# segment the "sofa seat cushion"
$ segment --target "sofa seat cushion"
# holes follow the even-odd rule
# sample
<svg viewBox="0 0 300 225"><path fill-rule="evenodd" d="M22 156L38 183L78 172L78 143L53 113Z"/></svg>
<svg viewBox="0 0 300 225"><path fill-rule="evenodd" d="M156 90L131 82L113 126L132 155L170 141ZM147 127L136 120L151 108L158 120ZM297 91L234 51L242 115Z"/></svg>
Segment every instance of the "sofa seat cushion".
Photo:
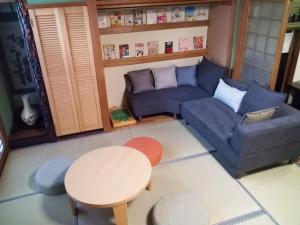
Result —
<svg viewBox="0 0 300 225"><path fill-rule="evenodd" d="M136 94L129 94L127 97L128 102L135 116L145 116L160 113L167 112L180 114L180 109L181 103L194 100L208 97L208 94L201 89L197 87L189 86L179 86L181 87L163 89L159 90L150 91Z"/></svg>
<svg viewBox="0 0 300 225"><path fill-rule="evenodd" d="M216 99L210 98L203 99L182 103L182 110L187 111L186 115L193 117L203 126L221 139L227 142L232 135L233 131L237 126L241 120L241 116L237 114L231 109L220 101Z"/></svg>

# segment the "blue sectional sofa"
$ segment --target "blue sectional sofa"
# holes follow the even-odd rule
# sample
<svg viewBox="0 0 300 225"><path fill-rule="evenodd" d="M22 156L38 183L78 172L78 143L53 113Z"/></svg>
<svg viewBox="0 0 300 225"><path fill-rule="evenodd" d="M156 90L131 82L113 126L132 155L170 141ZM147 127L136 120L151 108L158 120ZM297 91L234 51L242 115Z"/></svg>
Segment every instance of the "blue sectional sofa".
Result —
<svg viewBox="0 0 300 225"><path fill-rule="evenodd" d="M213 98L212 93L200 87L186 85L176 87L157 90L152 90L135 94L130 91L126 92L128 104L135 116L138 117L167 112L181 115L185 121L198 131L209 143L215 147L213 155L233 177L240 177L251 171L285 161L294 161L300 154L300 112L286 104L282 103L273 118L265 121L246 124L241 123L243 116L235 112L220 100ZM219 77L222 77L227 84L240 90L247 91L251 84L224 78L226 73L223 71ZM257 96L248 96L248 98L258 98L253 100L260 102L263 101ZM268 105L271 101L266 102ZM202 86L206 84L202 83Z"/></svg>

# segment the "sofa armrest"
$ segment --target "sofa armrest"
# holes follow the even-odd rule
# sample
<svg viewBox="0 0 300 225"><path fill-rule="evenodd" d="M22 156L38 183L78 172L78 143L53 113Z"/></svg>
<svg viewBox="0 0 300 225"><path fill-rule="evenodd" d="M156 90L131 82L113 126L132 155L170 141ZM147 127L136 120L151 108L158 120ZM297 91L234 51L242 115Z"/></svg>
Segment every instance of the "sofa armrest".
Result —
<svg viewBox="0 0 300 225"><path fill-rule="evenodd" d="M267 150L273 148L300 141L300 117L298 113L297 113L265 121L242 125L238 126L234 131L232 136L230 140L230 143L235 152L240 155L246 155Z"/></svg>
<svg viewBox="0 0 300 225"><path fill-rule="evenodd" d="M129 77L128 74L124 74L125 84L125 93L127 94L131 94L133 91L133 87Z"/></svg>

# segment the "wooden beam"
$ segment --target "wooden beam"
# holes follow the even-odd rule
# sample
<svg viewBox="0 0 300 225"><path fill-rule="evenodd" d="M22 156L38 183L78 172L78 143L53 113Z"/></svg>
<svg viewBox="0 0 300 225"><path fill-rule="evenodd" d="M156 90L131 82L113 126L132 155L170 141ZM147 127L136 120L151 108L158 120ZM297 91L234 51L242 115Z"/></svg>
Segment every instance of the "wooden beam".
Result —
<svg viewBox="0 0 300 225"><path fill-rule="evenodd" d="M102 119L104 131L109 131L113 128L111 126L109 112L107 96L105 78L104 69L102 57L101 44L99 36L98 21L97 14L96 1L94 0L87 0L87 4L91 34L93 48L94 58L96 70L99 93L100 102Z"/></svg>
<svg viewBox="0 0 300 225"><path fill-rule="evenodd" d="M228 42L228 46L227 57L226 64L229 69L229 73L230 73L231 67L232 54L234 42L235 26L236 20L237 4L237 0L232 0L231 13L231 21L229 31L230 29L230 34Z"/></svg>
<svg viewBox="0 0 300 225"><path fill-rule="evenodd" d="M191 4L197 4L218 3L222 3L226 4L231 3L231 0L98 0L97 2L96 0L97 7L101 9L124 8L135 7L147 7L158 6L175 5L182 4L180 5Z"/></svg>
<svg viewBox="0 0 300 225"><path fill-rule="evenodd" d="M176 52L167 54L162 54L152 55L137 57L131 57L119 59L105 60L104 61L104 67L111 67L129 65L146 63L153 62L171 60L185 58L196 57L203 56L207 56L209 50L205 49L200 49L198 50L193 50L180 52Z"/></svg>
<svg viewBox="0 0 300 225"><path fill-rule="evenodd" d="M275 89L278 73L279 65L280 67L281 54L286 32L288 25L288 20L291 7L290 0L285 0L284 3L284 12L282 16L281 23L281 25L278 39L276 48L274 64L273 65L270 82L270 89L273 90Z"/></svg>
<svg viewBox="0 0 300 225"><path fill-rule="evenodd" d="M175 29L181 28L194 27L209 26L209 20L205 20L201 21L181 22L175 23L171 23L155 24L139 25L131 26L115 27L103 28L99 28L100 32L101 35L110 34L128 33L133 32L140 32L156 30Z"/></svg>
<svg viewBox="0 0 300 225"><path fill-rule="evenodd" d="M86 6L87 4L88 3L84 0L85 1L77 2L61 3L56 3L40 4L27 4L26 7L28 9L46 8L50 8L67 7L82 6Z"/></svg>
<svg viewBox="0 0 300 225"><path fill-rule="evenodd" d="M234 69L233 78L237 80L241 79L240 78L242 67L242 61L244 53L244 48L246 40L246 36L248 27L249 17L248 17L250 9L250 0L246 0L243 2L242 9L240 15L242 19L241 19L238 32L238 43L235 52Z"/></svg>

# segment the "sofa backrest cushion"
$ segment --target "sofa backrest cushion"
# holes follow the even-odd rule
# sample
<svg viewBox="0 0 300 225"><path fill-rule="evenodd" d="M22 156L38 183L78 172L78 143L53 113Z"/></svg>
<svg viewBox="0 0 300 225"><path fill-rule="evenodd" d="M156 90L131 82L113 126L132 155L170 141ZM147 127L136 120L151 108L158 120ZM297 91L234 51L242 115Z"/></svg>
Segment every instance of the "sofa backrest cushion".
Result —
<svg viewBox="0 0 300 225"><path fill-rule="evenodd" d="M155 88L153 84L153 77L150 69L142 69L144 70L139 70L128 72L128 76L132 85L132 91L134 94L152 90L156 89Z"/></svg>
<svg viewBox="0 0 300 225"><path fill-rule="evenodd" d="M277 107L278 107L284 102L286 98L286 94L284 94L277 92L273 92L263 87L259 84L254 81L250 84L250 85L248 90L241 104L240 108L238 112L242 116L247 113L270 108Z"/></svg>
<svg viewBox="0 0 300 225"><path fill-rule="evenodd" d="M235 112L237 112L239 109L244 96L245 96L246 92L247 91L241 91L236 88L232 87L227 84L221 79L220 80L213 97L219 100L228 106Z"/></svg>
<svg viewBox="0 0 300 225"><path fill-rule="evenodd" d="M176 76L177 78L178 86L187 85L193 86L197 86L196 71L197 73L197 65L191 65L193 66L176 67Z"/></svg>
<svg viewBox="0 0 300 225"><path fill-rule="evenodd" d="M224 67L218 65L210 61L206 58L204 57L200 64L198 65L197 74L197 78L198 86L204 90L212 97L217 87L220 78L225 78L226 76L227 69Z"/></svg>
<svg viewBox="0 0 300 225"><path fill-rule="evenodd" d="M224 79L225 82L226 83L230 86L238 89L242 91L247 91L249 87L249 83L248 83L244 81L231 79L232 78L228 78Z"/></svg>
<svg viewBox="0 0 300 225"><path fill-rule="evenodd" d="M171 66L159 68L152 68L152 71L155 83L155 88L157 89L161 89L168 88L177 87L176 71L176 67L175 65L171 65Z"/></svg>

